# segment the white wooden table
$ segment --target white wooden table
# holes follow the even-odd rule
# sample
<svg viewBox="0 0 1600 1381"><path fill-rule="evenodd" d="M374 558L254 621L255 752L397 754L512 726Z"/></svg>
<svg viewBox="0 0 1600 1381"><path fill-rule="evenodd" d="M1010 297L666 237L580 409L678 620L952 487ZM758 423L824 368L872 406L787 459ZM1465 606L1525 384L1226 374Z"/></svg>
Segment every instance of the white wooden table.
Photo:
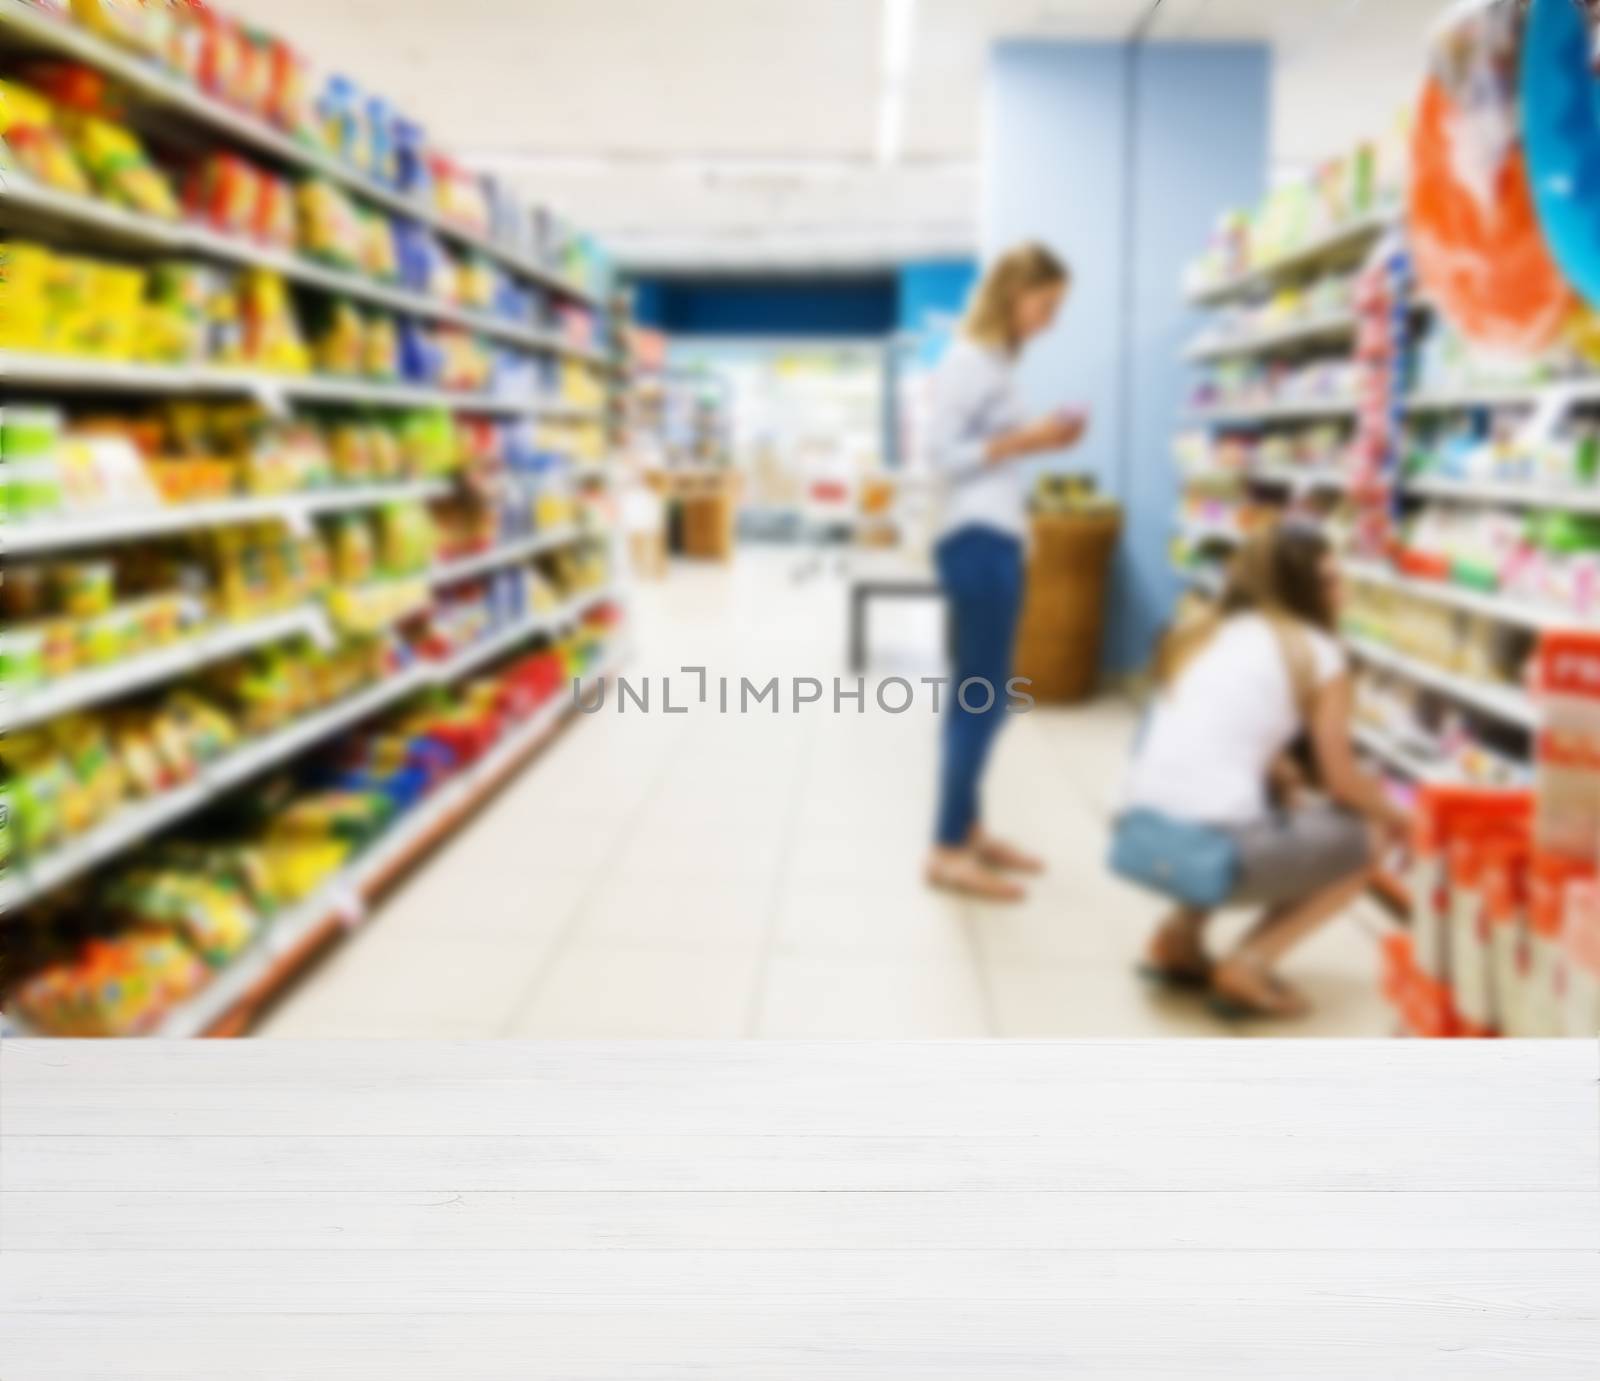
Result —
<svg viewBox="0 0 1600 1381"><path fill-rule="evenodd" d="M7 1381L652 1381L657 1378L1054 1378L1080 1376L1593 1378L1600 1373L1600 1094L1592 1043L444 1044L379 1043L7 1044L0 1050L0 1375Z"/></svg>

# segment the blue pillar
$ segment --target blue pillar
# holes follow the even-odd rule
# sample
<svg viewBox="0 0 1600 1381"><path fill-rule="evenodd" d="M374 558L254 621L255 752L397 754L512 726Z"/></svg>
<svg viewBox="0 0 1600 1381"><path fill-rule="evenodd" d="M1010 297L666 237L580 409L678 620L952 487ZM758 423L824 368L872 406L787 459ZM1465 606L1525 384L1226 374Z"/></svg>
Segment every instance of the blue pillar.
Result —
<svg viewBox="0 0 1600 1381"><path fill-rule="evenodd" d="M1034 346L1021 372L1022 391L1033 410L1082 403L1093 415L1091 436L1073 457L1045 462L1047 468L1087 472L1125 507L1127 528L1114 585L1105 664L1114 672L1144 666L1178 593L1168 556L1178 495L1171 446L1186 386L1180 351L1201 320L1182 304L1181 279L1223 209L1255 203L1265 191L1270 105L1268 50L1262 45L1126 44L1015 41L996 45L990 59L981 237L986 260L1023 239L1040 238L1063 254L1075 270L1073 301L1054 334Z"/></svg>

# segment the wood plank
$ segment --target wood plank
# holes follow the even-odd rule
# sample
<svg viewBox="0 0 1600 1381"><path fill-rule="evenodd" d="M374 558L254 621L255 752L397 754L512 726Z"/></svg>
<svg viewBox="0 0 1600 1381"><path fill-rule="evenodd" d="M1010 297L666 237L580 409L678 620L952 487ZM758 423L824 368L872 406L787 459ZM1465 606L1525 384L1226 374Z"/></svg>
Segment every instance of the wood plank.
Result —
<svg viewBox="0 0 1600 1381"><path fill-rule="evenodd" d="M1360 1083L1436 1083L1456 1077L1545 1082L1600 1077L1600 1054L1593 1041L1201 1040L1145 1041L1135 1040L650 1042L412 1041L276 1041L245 1044L237 1049L202 1043L173 1043L152 1056L152 1043L24 1040L0 1044L0 1069L7 1087L183 1082L188 1087L266 1083L299 1088L442 1078L464 1085L521 1080L587 1085L598 1079L684 1084L697 1091L792 1074L840 1088L887 1079L917 1087L986 1079L1001 1071L1009 1082L1067 1077L1152 1084L1245 1080L1259 1084L1295 1083L1311 1075Z"/></svg>
<svg viewBox="0 0 1600 1381"><path fill-rule="evenodd" d="M1600 1194L1593 1192L1384 1193L1226 1192L642 1192L149 1192L127 1191L0 1194L6 1250L73 1253L266 1252L705 1251L1254 1251L1274 1249L1393 1252L1427 1243L1430 1250L1558 1250L1591 1252L1600 1241Z"/></svg>
<svg viewBox="0 0 1600 1381"><path fill-rule="evenodd" d="M176 1047L158 1057L42 1045L5 1059L4 1108L11 1130L40 1135L177 1133L431 1135L446 1127L456 1135L707 1134L1039 1135L1112 1124L1128 1135L1158 1137L1184 1127L1243 1135L1295 1129L1306 1136L1346 1128L1425 1132L1438 1138L1483 1136L1508 1123L1576 1136L1593 1127L1594 1048L1585 1042L1555 1043L1539 1058L1501 1056L1501 1043L1484 1043L1481 1066L1452 1043L1365 1043L1332 1058L1321 1044L1168 1043L1139 1047L1088 1042L1027 1045L686 1045L664 1046L468 1044L441 1050L427 1045L371 1043L331 1061L324 1046L248 1046L237 1061L205 1045Z"/></svg>
<svg viewBox="0 0 1600 1381"><path fill-rule="evenodd" d="M531 1315L434 1316L198 1315L0 1318L10 1368L18 1381L219 1381L597 1381L901 1381L1060 1381L1063 1377L1194 1378L1414 1378L1516 1377L1520 1381L1593 1381L1595 1328L1589 1320L1540 1317L1512 1320L1477 1313L1468 1301L1440 1315L1413 1312L1403 1294L1371 1305L1321 1299L1304 1312L1249 1296L1221 1299L1201 1282L1192 1305L1152 1307L1134 1299L1124 1311L986 1301L930 1311L915 1303L889 1303L868 1312L802 1304L769 1313L632 1312L616 1301L578 1310L548 1306Z"/></svg>
<svg viewBox="0 0 1600 1381"><path fill-rule="evenodd" d="M962 1251L668 1251L318 1252L178 1251L93 1254L6 1250L0 1269L8 1312L151 1314L307 1312L321 1314L405 1313L492 1314L559 1308L626 1307L641 1314L686 1311L712 1317L741 1308L780 1313L803 1304L848 1307L915 1301L942 1307L974 1302L1106 1304L1139 1300L1172 1312L1199 1310L1248 1291L1254 1303L1313 1309L1319 1302L1338 1314L1404 1306L1424 1314L1596 1320L1600 1304L1600 1252L1412 1250L1404 1253L1303 1251Z"/></svg>
<svg viewBox="0 0 1600 1381"><path fill-rule="evenodd" d="M1230 1134L1178 1126L1157 1139L1129 1136L1115 1126L1089 1126L1057 1136L864 1137L836 1136L460 1137L8 1136L0 1139L0 1184L18 1191L236 1191L267 1187L285 1190L427 1192L945 1191L1339 1191L1438 1192L1507 1191L1600 1192L1600 1129L1554 1138L1535 1127L1502 1126L1475 1137L1442 1142L1429 1134L1343 1129L1307 1136L1293 1126L1268 1133Z"/></svg>

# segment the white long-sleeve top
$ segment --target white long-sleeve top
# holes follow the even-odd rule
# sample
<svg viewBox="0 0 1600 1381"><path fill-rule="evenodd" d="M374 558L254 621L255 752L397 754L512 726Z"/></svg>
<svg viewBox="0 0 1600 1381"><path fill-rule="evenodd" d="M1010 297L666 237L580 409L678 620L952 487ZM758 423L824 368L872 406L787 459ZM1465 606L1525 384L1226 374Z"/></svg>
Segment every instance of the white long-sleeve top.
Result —
<svg viewBox="0 0 1600 1381"><path fill-rule="evenodd" d="M1013 360L1002 352L958 337L946 352L933 377L927 437L928 457L933 472L942 482L944 503L941 530L947 535L969 526L984 527L1022 538L1026 531L1026 472L1020 464L989 465L983 459L991 438L1022 425L1024 414L1015 388Z"/></svg>

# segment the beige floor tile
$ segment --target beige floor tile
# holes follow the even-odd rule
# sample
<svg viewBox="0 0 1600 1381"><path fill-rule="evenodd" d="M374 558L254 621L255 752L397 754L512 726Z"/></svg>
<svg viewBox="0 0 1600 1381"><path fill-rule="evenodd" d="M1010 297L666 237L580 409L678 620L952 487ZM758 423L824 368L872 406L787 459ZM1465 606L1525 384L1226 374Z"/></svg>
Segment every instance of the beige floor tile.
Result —
<svg viewBox="0 0 1600 1381"><path fill-rule="evenodd" d="M707 948L758 948L767 940L774 923L775 881L769 876L721 876L697 885L686 885L679 876L626 872L609 874L597 880L576 921L573 937L579 944L655 947L701 951Z"/></svg>
<svg viewBox="0 0 1600 1381"><path fill-rule="evenodd" d="M778 954L771 959L762 992L756 1034L766 1038L807 1039L937 1039L975 1038L990 1035L978 973L971 963L844 959Z"/></svg>
<svg viewBox="0 0 1600 1381"><path fill-rule="evenodd" d="M424 872L412 876L375 910L367 925L373 932L416 940L494 940L524 950L565 926L597 876L595 870L543 869L512 877L512 870L501 867L466 870L446 851Z"/></svg>
<svg viewBox="0 0 1600 1381"><path fill-rule="evenodd" d="M626 809L578 814L556 808L533 809L513 798L477 815L464 831L445 845L465 875L496 875L511 885L547 870L581 870L598 866L617 851L628 824Z"/></svg>
<svg viewBox="0 0 1600 1381"><path fill-rule="evenodd" d="M508 1019L527 989L553 939L543 935L532 945L510 945L497 940L417 940L373 930L355 933L307 983L303 992L283 1013L283 1029L338 1027L348 1035L405 1035L429 1040L468 1026L490 1035Z"/></svg>
<svg viewBox="0 0 1600 1381"><path fill-rule="evenodd" d="M777 907L776 949L784 955L970 963L974 955L974 926L965 904L928 889L914 870L898 880L884 880L867 887L838 882L804 883L787 888Z"/></svg>
<svg viewBox="0 0 1600 1381"><path fill-rule="evenodd" d="M419 1030L415 1018L408 1013L383 1016L332 1008L309 1009L302 1004L289 1002L267 1015L251 1034L261 1038L308 1041L317 1040L489 1040L499 1036L498 1023L485 1020L460 1022L430 1019L426 1031Z"/></svg>
<svg viewBox="0 0 1600 1381"><path fill-rule="evenodd" d="M1037 962L993 964L986 974L1000 1035L1013 1038L1084 1038L1215 1037L1235 1034L1231 1027L1214 1019L1197 997L1151 989L1128 968L1119 966L1067 965Z"/></svg>
<svg viewBox="0 0 1600 1381"><path fill-rule="evenodd" d="M692 821L676 823L670 828L637 831L607 862L616 874L656 876L682 887L700 886L722 879L764 879L776 876L784 849L781 828L733 836Z"/></svg>
<svg viewBox="0 0 1600 1381"><path fill-rule="evenodd" d="M713 948L682 952L652 947L575 944L564 952L503 1029L512 1038L567 1039L728 1039L742 1036L751 1006L759 961L755 949Z"/></svg>
<svg viewBox="0 0 1600 1381"><path fill-rule="evenodd" d="M1025 901L1014 904L971 902L974 933L981 953L992 962L1077 961L1102 964L1115 961L1136 946L1147 926L1142 919L1120 909L1120 900L1108 900L1109 888L1102 884L1089 887L1048 875L1043 879L1024 880L1029 889Z"/></svg>

